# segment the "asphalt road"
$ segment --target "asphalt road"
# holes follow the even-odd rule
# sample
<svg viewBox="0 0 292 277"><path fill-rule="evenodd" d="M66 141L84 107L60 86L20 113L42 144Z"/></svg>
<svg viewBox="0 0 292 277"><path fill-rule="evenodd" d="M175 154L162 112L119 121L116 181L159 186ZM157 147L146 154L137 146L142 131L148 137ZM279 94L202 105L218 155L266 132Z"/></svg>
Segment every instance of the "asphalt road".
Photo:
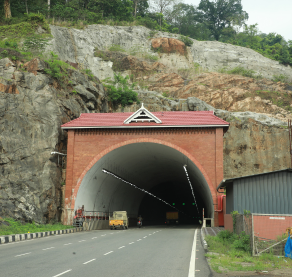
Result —
<svg viewBox="0 0 292 277"><path fill-rule="evenodd" d="M166 227L166 226L155 227L131 228L127 230L100 230L60 235L14 243L0 245L0 277L20 277L24 276L35 277L69 277L86 276L112 277L121 276L132 277L136 276L155 277L173 277L208 277L212 275L206 261L200 239L200 229L181 226Z"/></svg>

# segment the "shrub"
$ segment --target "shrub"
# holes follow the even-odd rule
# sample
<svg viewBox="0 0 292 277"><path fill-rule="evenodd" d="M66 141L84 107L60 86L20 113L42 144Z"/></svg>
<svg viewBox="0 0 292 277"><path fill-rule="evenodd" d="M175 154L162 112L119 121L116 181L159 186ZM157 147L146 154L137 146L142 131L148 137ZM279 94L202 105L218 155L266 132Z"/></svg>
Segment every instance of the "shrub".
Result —
<svg viewBox="0 0 292 277"><path fill-rule="evenodd" d="M180 40L185 43L186 46L192 46L193 42L188 36L186 36L180 35L179 37L179 41Z"/></svg>
<svg viewBox="0 0 292 277"><path fill-rule="evenodd" d="M134 84L130 85L128 84L129 76L123 77L123 76L119 74L115 74L114 79L114 81L105 81L108 83L103 85L105 86L110 103L111 101L116 108L118 105L122 105L124 107L128 105L130 105L137 101L138 105L140 102L137 96L137 93L133 91L134 85Z"/></svg>
<svg viewBox="0 0 292 277"><path fill-rule="evenodd" d="M58 55L57 55L52 52L51 53L51 57L49 60L45 60L45 62L47 62L49 68L45 69L45 72L51 76L52 77L58 79L64 79L66 76L67 78L67 68L69 68L71 66L66 63L60 60L59 61Z"/></svg>

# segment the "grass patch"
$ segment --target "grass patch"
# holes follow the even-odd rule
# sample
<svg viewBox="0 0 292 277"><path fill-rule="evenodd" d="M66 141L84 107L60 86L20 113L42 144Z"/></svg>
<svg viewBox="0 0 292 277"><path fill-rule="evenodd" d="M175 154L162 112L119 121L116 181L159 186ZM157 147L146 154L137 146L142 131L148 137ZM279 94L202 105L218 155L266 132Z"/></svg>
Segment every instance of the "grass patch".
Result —
<svg viewBox="0 0 292 277"><path fill-rule="evenodd" d="M126 50L122 47L119 45L113 45L107 50L111 51L124 52L126 52Z"/></svg>
<svg viewBox="0 0 292 277"><path fill-rule="evenodd" d="M240 75L246 77L257 79L261 79L263 77L260 75L256 75L256 72L250 69L246 69L242 67L236 67L230 70L225 69L227 68L222 68L217 71L220 73L231 74Z"/></svg>
<svg viewBox="0 0 292 277"><path fill-rule="evenodd" d="M61 224L62 223L50 224L39 224L32 222L34 223L22 223L13 219L9 218L3 218L5 219L0 219L0 236L7 235L16 234L31 233L49 231L61 230L66 229L73 228L73 226L69 226Z"/></svg>
<svg viewBox="0 0 292 277"><path fill-rule="evenodd" d="M212 253L207 253L206 255L213 270L220 273L231 271L270 271L275 269L282 268L292 269L292 260L287 258L283 258L275 256L270 253L262 255L258 257L252 257L250 250L250 241L249 237L243 231L239 236L233 233L226 230L219 232L217 236L213 237L211 236L207 236L206 239L208 246L208 250Z"/></svg>

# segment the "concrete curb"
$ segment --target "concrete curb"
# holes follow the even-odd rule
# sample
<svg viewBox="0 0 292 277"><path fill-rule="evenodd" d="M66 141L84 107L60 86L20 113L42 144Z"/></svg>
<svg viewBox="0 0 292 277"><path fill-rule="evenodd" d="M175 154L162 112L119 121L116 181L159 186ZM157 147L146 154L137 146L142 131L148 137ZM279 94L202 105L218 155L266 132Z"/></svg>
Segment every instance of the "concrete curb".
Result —
<svg viewBox="0 0 292 277"><path fill-rule="evenodd" d="M35 233L15 234L3 236L0 236L0 244L1 244L20 241L32 239L45 237L53 235L57 235L66 234L72 233L79 232L83 231L83 227L78 227L76 228L68 229L52 231L40 232Z"/></svg>
<svg viewBox="0 0 292 277"><path fill-rule="evenodd" d="M201 230L201 242L203 247L206 252L208 251L208 247L207 243L205 239L205 227L202 227Z"/></svg>

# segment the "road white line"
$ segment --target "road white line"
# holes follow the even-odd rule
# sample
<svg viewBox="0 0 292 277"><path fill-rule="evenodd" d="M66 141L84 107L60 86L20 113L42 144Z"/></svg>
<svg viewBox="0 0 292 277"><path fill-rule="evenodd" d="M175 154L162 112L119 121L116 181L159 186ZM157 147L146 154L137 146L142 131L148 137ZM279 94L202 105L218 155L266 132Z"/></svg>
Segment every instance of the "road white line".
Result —
<svg viewBox="0 0 292 277"><path fill-rule="evenodd" d="M106 234L102 235L100 236L106 236Z"/></svg>
<svg viewBox="0 0 292 277"><path fill-rule="evenodd" d="M111 233L109 234L113 234L115 233Z"/></svg>
<svg viewBox="0 0 292 277"><path fill-rule="evenodd" d="M143 239L140 239L136 241L141 241Z"/></svg>
<svg viewBox="0 0 292 277"><path fill-rule="evenodd" d="M83 242L87 240L82 240L78 242Z"/></svg>
<svg viewBox="0 0 292 277"><path fill-rule="evenodd" d="M152 234L149 234L150 237Z"/></svg>
<svg viewBox="0 0 292 277"><path fill-rule="evenodd" d="M66 243L68 244L64 244L64 246L72 244L73 243Z"/></svg>
<svg viewBox="0 0 292 277"><path fill-rule="evenodd" d="M21 255L17 255L14 257L17 257L27 255L32 253L30 251L29 253L19 254Z"/></svg>
<svg viewBox="0 0 292 277"><path fill-rule="evenodd" d="M91 239L96 239L98 237L94 237Z"/></svg>
<svg viewBox="0 0 292 277"><path fill-rule="evenodd" d="M147 238L147 236L146 236L142 238Z"/></svg>
<svg viewBox="0 0 292 277"><path fill-rule="evenodd" d="M106 255L107 255L113 252L114 251L110 251L110 252L103 254Z"/></svg>
<svg viewBox="0 0 292 277"><path fill-rule="evenodd" d="M195 269L196 252L196 244L197 232L197 228L194 235L194 239L192 249L190 262L189 271L188 277L194 277L195 275L196 270Z"/></svg>
<svg viewBox="0 0 292 277"><path fill-rule="evenodd" d="M56 247L49 247L51 248L41 249L43 250L47 250L55 248Z"/></svg>
<svg viewBox="0 0 292 277"><path fill-rule="evenodd" d="M133 244L135 242L132 242L128 244Z"/></svg>
<svg viewBox="0 0 292 277"><path fill-rule="evenodd" d="M125 247L126 246L122 246L117 249L121 249Z"/></svg>
<svg viewBox="0 0 292 277"><path fill-rule="evenodd" d="M94 259L90 260L82 264L87 264L91 262L96 260L97 259Z"/></svg>
<svg viewBox="0 0 292 277"><path fill-rule="evenodd" d="M57 277L62 275L66 273L71 271L73 269L69 269L69 270L63 272L57 275L56 275L52 277Z"/></svg>

